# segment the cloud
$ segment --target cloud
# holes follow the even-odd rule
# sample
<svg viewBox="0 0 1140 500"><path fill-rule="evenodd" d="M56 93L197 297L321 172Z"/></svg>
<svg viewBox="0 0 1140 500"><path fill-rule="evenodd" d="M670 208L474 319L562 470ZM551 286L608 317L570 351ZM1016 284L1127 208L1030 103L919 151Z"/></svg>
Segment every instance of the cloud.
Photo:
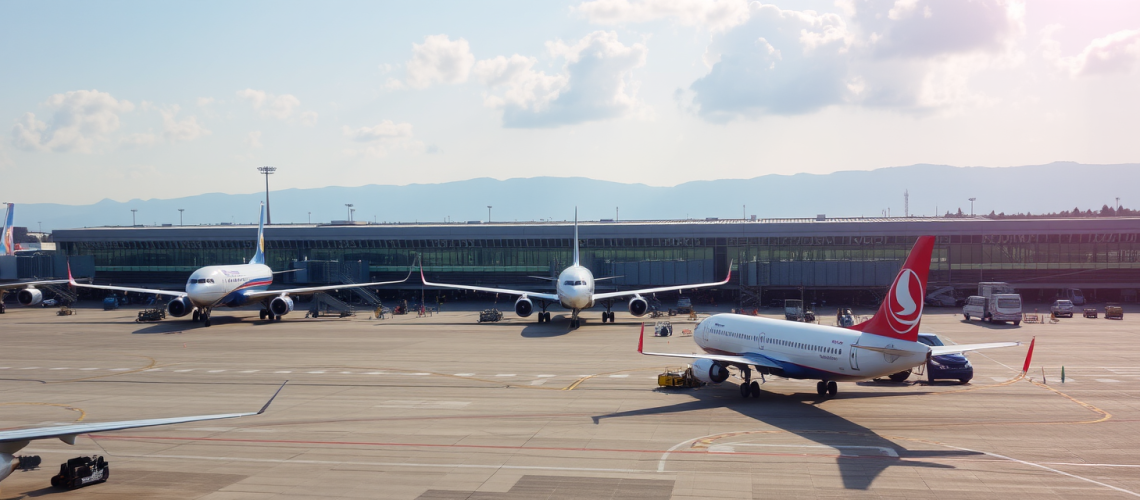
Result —
<svg viewBox="0 0 1140 500"><path fill-rule="evenodd" d="M881 57L926 58L976 52L1001 52L1007 50L1012 43L1024 35L1024 6L1011 0L895 0L887 11L887 16L881 14L887 2L870 2L867 7L858 9L853 21L864 31L873 35L871 45L873 56Z"/></svg>
<svg viewBox="0 0 1140 500"><path fill-rule="evenodd" d="M648 22L663 19L671 19L682 25L689 26L699 26L715 32L726 30L744 23L749 17L748 0L593 0L581 4L572 8L594 24L613 25Z"/></svg>
<svg viewBox="0 0 1140 500"><path fill-rule="evenodd" d="M54 110L47 122L38 120L34 113L28 112L17 121L12 131L14 146L29 151L53 151L60 152L73 151L91 153L96 143L108 140L108 135L120 127L120 114L132 111L135 106L128 101L115 99L110 94L93 90L80 90L51 95L43 104L45 108Z"/></svg>
<svg viewBox="0 0 1140 500"><path fill-rule="evenodd" d="M351 141L364 144L361 149L344 149L345 154L349 156L367 155L375 157L384 157L392 150L399 149L417 152L423 152L425 148L423 143L413 138L412 125L406 122L396 123L390 120L385 120L374 126L367 126L354 129L347 126L342 127L343 135Z"/></svg>
<svg viewBox="0 0 1140 500"><path fill-rule="evenodd" d="M1131 73L1140 69L1140 30L1125 30L1116 32L1094 40L1077 55L1061 58L1059 44L1051 39L1051 33L1059 28L1052 26L1045 30L1045 39L1042 44L1046 47L1045 56L1054 62L1059 69L1066 72L1073 78L1084 76L1103 75L1118 73Z"/></svg>
<svg viewBox="0 0 1140 500"><path fill-rule="evenodd" d="M197 100L197 106L201 107L210 105L215 102L215 99L211 97L198 97Z"/></svg>
<svg viewBox="0 0 1140 500"><path fill-rule="evenodd" d="M156 134L148 132L146 133L133 133L123 138L121 143L130 146L139 146L152 145L158 143L160 140Z"/></svg>
<svg viewBox="0 0 1140 500"><path fill-rule="evenodd" d="M262 90L248 88L236 92L237 96L250 102L251 106L263 117L272 118L283 121L291 121L301 104L300 100L292 94L275 95ZM298 121L305 125L316 124L317 113L313 111L301 112Z"/></svg>
<svg viewBox="0 0 1140 500"><path fill-rule="evenodd" d="M549 55L556 60L563 60L562 71L555 75L533 69L537 60L515 54L508 58L502 56L478 62L475 74L491 91L483 98L486 105L503 109L503 124L508 127L550 127L618 117L626 114L639 106L636 97L637 83L633 80L632 71L645 64L648 50L644 44L636 43L627 46L619 41L616 32L596 31L574 43L555 41L546 44Z"/></svg>
<svg viewBox="0 0 1140 500"><path fill-rule="evenodd" d="M192 116L180 121L176 119L176 114L180 111L180 106L174 105L167 109L160 110L163 123L163 135L168 141L175 142L184 142L193 140L199 137L212 134L211 132L198 123L196 117Z"/></svg>
<svg viewBox="0 0 1140 500"><path fill-rule="evenodd" d="M413 44L413 58L406 63L407 85L413 88L425 88L434 83L456 84L465 82L476 60L471 52L468 42L461 38L452 42L446 34L427 36L423 44Z"/></svg>
<svg viewBox="0 0 1140 500"><path fill-rule="evenodd" d="M251 131L243 142L251 148L262 148L263 146L261 141L262 131Z"/></svg>

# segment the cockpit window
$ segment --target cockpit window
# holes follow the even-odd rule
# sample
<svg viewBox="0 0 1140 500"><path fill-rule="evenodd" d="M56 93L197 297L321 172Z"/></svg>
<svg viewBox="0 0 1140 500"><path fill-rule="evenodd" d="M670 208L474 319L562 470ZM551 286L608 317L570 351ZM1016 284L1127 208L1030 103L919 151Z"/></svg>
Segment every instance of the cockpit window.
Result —
<svg viewBox="0 0 1140 500"><path fill-rule="evenodd" d="M565 282L564 280L564 285L571 286L575 285L573 280L566 280Z"/></svg>

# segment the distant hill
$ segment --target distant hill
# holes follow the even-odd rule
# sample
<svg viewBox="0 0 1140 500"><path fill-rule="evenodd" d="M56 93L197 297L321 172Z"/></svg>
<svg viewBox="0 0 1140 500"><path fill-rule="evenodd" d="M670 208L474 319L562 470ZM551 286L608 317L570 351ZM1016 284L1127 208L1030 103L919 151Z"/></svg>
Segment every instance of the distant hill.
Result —
<svg viewBox="0 0 1140 500"><path fill-rule="evenodd" d="M1140 185L1140 164L1094 165L1060 162L1045 165L997 168L918 165L826 174L767 175L743 180L727 179L689 182L672 187L655 187L579 178L536 177L501 180L482 178L444 183L401 186L377 185L271 191L272 219L276 223L298 222L324 222L347 219L346 202L355 204L357 220L400 221L487 220L487 205L492 205L491 220L524 221L544 219L571 220L576 205L583 220L614 219L616 207L620 207L620 219L738 218L746 214L760 217L879 216L889 208L891 215L903 216L903 190L910 191L910 213L920 215L970 210L969 197L976 197L975 213L1053 212L1075 208L1098 210L1119 195L1124 206L1140 207L1140 200L1130 199L1131 187ZM185 224L255 222L263 192L237 195L213 193L168 200L101 201L92 205L24 204L16 206L16 224L34 229L41 220L44 230L81 227L131 224L131 209L137 209L138 224L179 223L179 208L185 209Z"/></svg>

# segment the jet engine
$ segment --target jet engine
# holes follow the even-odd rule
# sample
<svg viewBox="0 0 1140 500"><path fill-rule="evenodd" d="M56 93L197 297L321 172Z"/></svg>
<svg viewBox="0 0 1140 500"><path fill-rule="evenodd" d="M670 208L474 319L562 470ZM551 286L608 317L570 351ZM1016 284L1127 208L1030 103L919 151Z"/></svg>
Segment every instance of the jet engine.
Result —
<svg viewBox="0 0 1140 500"><path fill-rule="evenodd" d="M715 361L708 359L699 359L692 363L691 367L694 376L704 383L712 383L716 384L726 381L729 375L728 369Z"/></svg>
<svg viewBox="0 0 1140 500"><path fill-rule="evenodd" d="M292 299L284 294L271 300L269 304L269 309L275 316L281 316L292 312L294 308L294 303Z"/></svg>
<svg viewBox="0 0 1140 500"><path fill-rule="evenodd" d="M636 317L644 316L648 311L648 304L646 300L639 296L630 299L628 305L630 314Z"/></svg>
<svg viewBox="0 0 1140 500"><path fill-rule="evenodd" d="M20 304L24 306L32 306L39 305L43 300L43 295L40 290L33 288L26 288L21 290L17 294L17 299Z"/></svg>
<svg viewBox="0 0 1140 500"><path fill-rule="evenodd" d="M186 315L193 311L194 307L189 298L184 296L170 301L167 306L168 313L173 317L181 317Z"/></svg>
<svg viewBox="0 0 1140 500"><path fill-rule="evenodd" d="M533 310L533 304L531 300L524 296L518 299L515 304L515 311L518 316L523 318L528 317L532 314Z"/></svg>
<svg viewBox="0 0 1140 500"><path fill-rule="evenodd" d="M0 481L8 477L15 469L18 462L16 457L8 453L0 453Z"/></svg>

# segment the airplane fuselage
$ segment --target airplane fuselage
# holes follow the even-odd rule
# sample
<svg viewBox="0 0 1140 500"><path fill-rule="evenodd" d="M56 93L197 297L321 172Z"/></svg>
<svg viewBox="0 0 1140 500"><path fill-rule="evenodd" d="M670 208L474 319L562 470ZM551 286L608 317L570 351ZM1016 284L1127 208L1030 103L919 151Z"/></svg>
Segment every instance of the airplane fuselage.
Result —
<svg viewBox="0 0 1140 500"><path fill-rule="evenodd" d="M782 365L782 370L771 369L771 374L790 378L842 381L856 381L882 377L909 369L925 362L930 348L922 343L888 338L844 328L732 314L717 314L700 322L694 330L694 340L707 353L732 355L759 354ZM905 355L886 354L856 347L856 345L906 351Z"/></svg>
<svg viewBox="0 0 1140 500"><path fill-rule="evenodd" d="M581 266L571 266L561 272L556 283L556 293L562 307L571 310L581 310L590 308L594 306L595 280L590 270Z"/></svg>
<svg viewBox="0 0 1140 500"><path fill-rule="evenodd" d="M238 307L248 302L242 292L248 290L258 291L268 289L273 280L271 268L262 264L240 264L236 265L208 266L196 270L188 280L185 291L194 306L200 308L208 308L218 305Z"/></svg>

